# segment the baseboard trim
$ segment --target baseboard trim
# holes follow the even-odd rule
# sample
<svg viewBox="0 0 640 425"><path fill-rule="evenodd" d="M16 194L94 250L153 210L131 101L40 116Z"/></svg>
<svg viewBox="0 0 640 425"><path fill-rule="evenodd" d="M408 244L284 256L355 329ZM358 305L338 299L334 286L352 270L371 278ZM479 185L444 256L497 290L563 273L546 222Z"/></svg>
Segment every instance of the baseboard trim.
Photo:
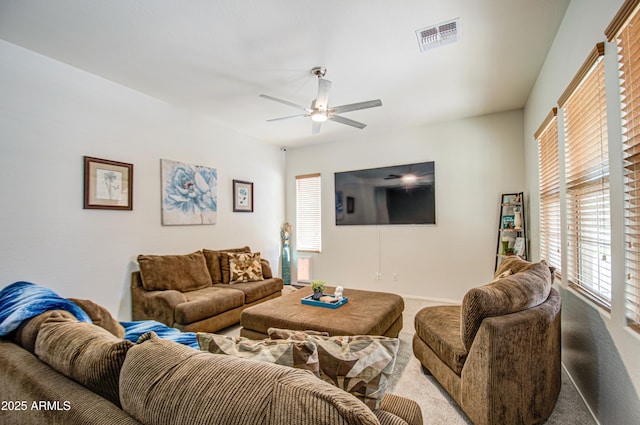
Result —
<svg viewBox="0 0 640 425"><path fill-rule="evenodd" d="M398 294L401 296L406 299L410 299L422 301L426 301L436 303L442 304L459 305L461 304L461 300L456 300L440 298L427 297L412 295Z"/></svg>
<svg viewBox="0 0 640 425"><path fill-rule="evenodd" d="M561 362L562 369L564 370L572 384L575 389L582 400L587 409L595 422L597 425L601 425L590 406L587 402L585 398L577 385L571 374L565 365L564 362Z"/></svg>

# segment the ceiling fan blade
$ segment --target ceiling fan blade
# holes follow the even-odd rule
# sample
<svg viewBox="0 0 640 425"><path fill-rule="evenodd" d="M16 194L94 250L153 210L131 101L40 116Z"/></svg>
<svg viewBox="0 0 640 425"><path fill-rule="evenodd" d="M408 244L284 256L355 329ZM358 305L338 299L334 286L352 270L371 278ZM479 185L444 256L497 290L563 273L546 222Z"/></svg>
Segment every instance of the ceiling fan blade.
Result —
<svg viewBox="0 0 640 425"><path fill-rule="evenodd" d="M315 101L314 107L318 108L322 110L327 110L328 106L329 93L332 85L331 81L323 79L318 79L318 93L317 97Z"/></svg>
<svg viewBox="0 0 640 425"><path fill-rule="evenodd" d="M346 118L336 115L330 115L328 118L329 120L348 125L359 128L360 129L364 129L366 126L366 124L362 123Z"/></svg>
<svg viewBox="0 0 640 425"><path fill-rule="evenodd" d="M312 134L317 134L320 132L321 124L322 123L313 121L312 124Z"/></svg>
<svg viewBox="0 0 640 425"><path fill-rule="evenodd" d="M344 105L334 107L330 108L330 112L337 113L342 113L355 110L365 109L369 108L382 106L382 103L380 99L368 101Z"/></svg>
<svg viewBox="0 0 640 425"><path fill-rule="evenodd" d="M262 94L261 93L260 97L277 102L308 112L310 112L311 111L307 108L301 105L296 104L288 101L276 98L268 95Z"/></svg>
<svg viewBox="0 0 640 425"><path fill-rule="evenodd" d="M271 119L265 120L268 122L278 121L283 120L294 118L303 117L307 116L309 114L299 114L295 115L283 117Z"/></svg>

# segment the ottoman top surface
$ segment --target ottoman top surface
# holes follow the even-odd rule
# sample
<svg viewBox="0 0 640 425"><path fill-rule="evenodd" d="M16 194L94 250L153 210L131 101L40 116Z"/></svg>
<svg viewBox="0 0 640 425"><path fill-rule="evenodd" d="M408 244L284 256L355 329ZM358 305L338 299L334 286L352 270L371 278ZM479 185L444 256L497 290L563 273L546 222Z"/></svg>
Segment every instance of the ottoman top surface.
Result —
<svg viewBox="0 0 640 425"><path fill-rule="evenodd" d="M351 289L345 288L344 295L350 299L347 303L335 309L326 308L302 304L301 299L313 293L310 287L306 287L292 293L249 307L242 312L240 324L244 328L264 334L271 327L284 329L325 331L332 335L380 335L390 327L402 313L404 309L404 301L399 295L391 293ZM334 288L328 287L325 292L329 294L333 294Z"/></svg>

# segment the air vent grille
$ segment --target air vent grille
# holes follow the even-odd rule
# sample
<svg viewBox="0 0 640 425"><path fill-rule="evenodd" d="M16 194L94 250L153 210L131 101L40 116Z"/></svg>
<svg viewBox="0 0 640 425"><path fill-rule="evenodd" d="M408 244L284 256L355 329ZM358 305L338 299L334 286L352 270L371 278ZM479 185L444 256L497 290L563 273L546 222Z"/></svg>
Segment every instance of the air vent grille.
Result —
<svg viewBox="0 0 640 425"><path fill-rule="evenodd" d="M460 18L417 30L416 33L420 49L423 52L443 45L455 43L459 41Z"/></svg>

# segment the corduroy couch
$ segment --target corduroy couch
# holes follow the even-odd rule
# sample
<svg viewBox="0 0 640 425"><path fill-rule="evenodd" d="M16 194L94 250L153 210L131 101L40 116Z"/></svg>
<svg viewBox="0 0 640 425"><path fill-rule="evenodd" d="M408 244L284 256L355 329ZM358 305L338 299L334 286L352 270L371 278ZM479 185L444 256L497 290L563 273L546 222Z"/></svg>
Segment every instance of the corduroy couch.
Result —
<svg viewBox="0 0 640 425"><path fill-rule="evenodd" d="M372 410L352 395L319 379L310 372L279 365L205 352L158 337L152 332L144 334L136 344L122 339L95 324L79 321L66 311L52 310L28 320L12 336L0 340L0 398L3 404L0 419L3 425L100 424L214 424L227 425L268 424L325 424L329 425L354 424L422 425L421 409L412 400L387 394L377 410Z"/></svg>
<svg viewBox="0 0 640 425"><path fill-rule="evenodd" d="M555 405L561 387L560 324L561 300L557 291L552 288L552 272L544 262L531 263L514 256L502 262L495 274L495 280L488 284L471 290L465 296L461 306L437 306L424 308L415 315L414 354L425 368L441 385L476 425L501 424L536 424L544 422L550 415Z"/></svg>
<svg viewBox="0 0 640 425"><path fill-rule="evenodd" d="M204 249L187 255L139 255L137 259L141 271L132 272L131 292L132 296L132 320L154 320L186 332L214 332L239 322L241 312L247 307L281 296L283 285L282 279L273 276L269 263L257 253L252 253L249 247L215 250Z"/></svg>

